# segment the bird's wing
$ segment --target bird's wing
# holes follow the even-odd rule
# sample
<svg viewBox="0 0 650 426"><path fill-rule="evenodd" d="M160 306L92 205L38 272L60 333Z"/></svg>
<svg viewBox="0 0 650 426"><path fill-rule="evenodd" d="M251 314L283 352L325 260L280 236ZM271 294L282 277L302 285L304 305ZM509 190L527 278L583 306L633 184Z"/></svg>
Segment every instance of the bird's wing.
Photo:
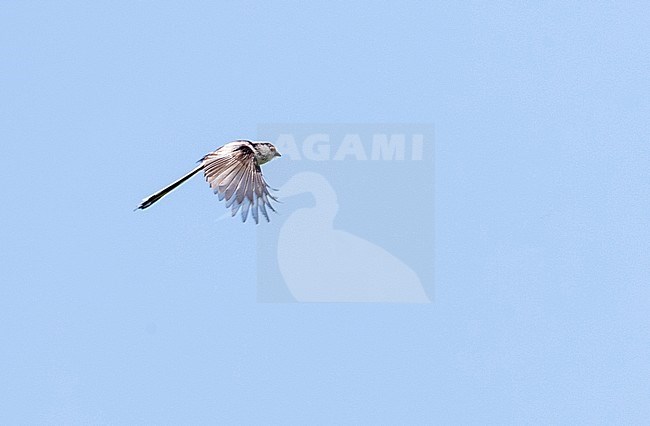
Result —
<svg viewBox="0 0 650 426"><path fill-rule="evenodd" d="M262 174L261 169L255 158L253 149L248 143L243 143L230 149L220 149L203 157L204 175L214 193L218 195L220 200L226 199L226 207L230 209L234 217L241 208L241 219L245 222L250 211L256 223L259 223L259 210L269 222L267 207L275 211L269 200L278 201L269 191L269 187Z"/></svg>

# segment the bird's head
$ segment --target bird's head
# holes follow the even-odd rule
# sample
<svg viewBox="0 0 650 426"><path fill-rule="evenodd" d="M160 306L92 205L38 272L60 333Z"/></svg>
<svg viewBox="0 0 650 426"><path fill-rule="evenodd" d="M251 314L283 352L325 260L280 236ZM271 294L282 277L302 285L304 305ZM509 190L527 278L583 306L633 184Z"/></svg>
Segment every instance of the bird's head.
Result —
<svg viewBox="0 0 650 426"><path fill-rule="evenodd" d="M281 155L277 150L275 146L269 142L263 141L258 142L254 142L253 144L255 151L255 156L257 160L259 165L266 163L270 161L276 157L280 157Z"/></svg>

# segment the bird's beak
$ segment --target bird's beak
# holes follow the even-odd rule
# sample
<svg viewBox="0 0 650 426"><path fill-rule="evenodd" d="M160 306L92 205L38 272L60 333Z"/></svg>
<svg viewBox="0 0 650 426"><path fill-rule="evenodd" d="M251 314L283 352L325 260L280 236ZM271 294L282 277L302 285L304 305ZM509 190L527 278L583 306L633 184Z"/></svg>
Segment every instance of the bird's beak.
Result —
<svg viewBox="0 0 650 426"><path fill-rule="evenodd" d="M278 152L280 151L275 151L275 156L277 157L281 157L282 155Z"/></svg>

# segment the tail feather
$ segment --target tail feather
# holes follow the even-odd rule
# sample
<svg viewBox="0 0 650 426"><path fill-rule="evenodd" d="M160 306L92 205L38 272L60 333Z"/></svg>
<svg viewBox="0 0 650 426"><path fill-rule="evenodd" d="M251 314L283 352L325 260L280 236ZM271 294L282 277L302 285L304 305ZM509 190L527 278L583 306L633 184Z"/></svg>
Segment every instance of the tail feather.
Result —
<svg viewBox="0 0 650 426"><path fill-rule="evenodd" d="M191 171L179 179L160 190L144 199L143 199L141 203L135 210L140 209L146 209L172 191L186 181L203 169L203 165L201 164Z"/></svg>

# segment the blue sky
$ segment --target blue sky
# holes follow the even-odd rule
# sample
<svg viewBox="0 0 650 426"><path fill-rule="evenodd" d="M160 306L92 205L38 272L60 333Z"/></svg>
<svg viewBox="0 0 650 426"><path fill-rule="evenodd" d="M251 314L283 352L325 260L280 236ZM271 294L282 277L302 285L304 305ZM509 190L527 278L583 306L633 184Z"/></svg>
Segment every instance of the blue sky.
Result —
<svg viewBox="0 0 650 426"><path fill-rule="evenodd" d="M650 14L645 3L551 2L533 6L502 2L325 3L318 5L289 2L15 2L4 2L0 12L0 131L3 139L0 281L0 390L2 423L341 423L643 423L650 415L648 244L649 115ZM433 303L424 305L257 303L256 227L235 221L216 221L224 209L199 178L146 212L132 212L139 200L188 170L201 155L234 138L255 136L260 123L429 123L435 127L435 197L421 226L435 228ZM287 162L275 161L264 168L269 181Z"/></svg>

